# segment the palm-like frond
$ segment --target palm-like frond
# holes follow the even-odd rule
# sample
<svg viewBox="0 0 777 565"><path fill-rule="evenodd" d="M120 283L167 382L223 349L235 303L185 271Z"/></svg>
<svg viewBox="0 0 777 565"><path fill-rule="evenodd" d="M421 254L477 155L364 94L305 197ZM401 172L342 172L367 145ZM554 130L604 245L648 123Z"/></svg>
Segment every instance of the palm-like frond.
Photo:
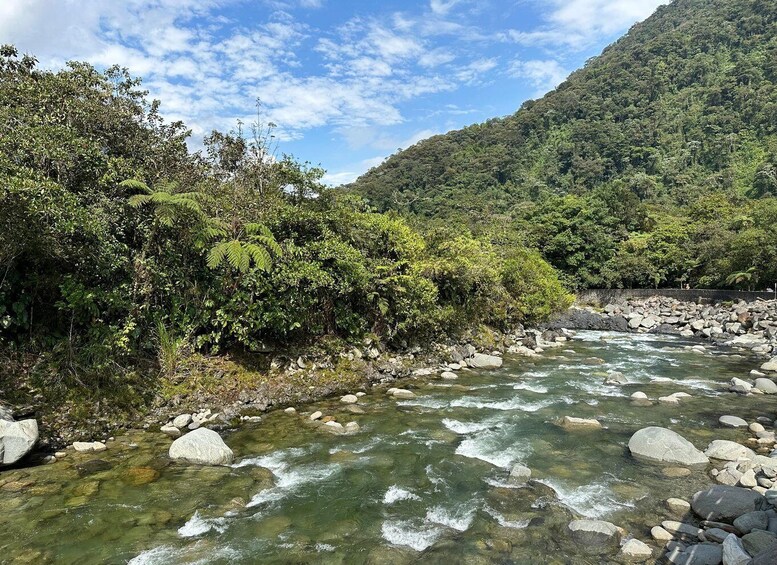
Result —
<svg viewBox="0 0 777 565"><path fill-rule="evenodd" d="M225 263L240 273L248 272L252 264L258 269L268 271L272 265L272 254L281 255L281 249L271 232L265 225L257 223L251 223L244 226L244 232L249 235L245 241L237 238L220 241L208 252L207 263L210 268L214 269ZM224 237L228 228L221 222L216 220L209 223L207 229L216 237Z"/></svg>

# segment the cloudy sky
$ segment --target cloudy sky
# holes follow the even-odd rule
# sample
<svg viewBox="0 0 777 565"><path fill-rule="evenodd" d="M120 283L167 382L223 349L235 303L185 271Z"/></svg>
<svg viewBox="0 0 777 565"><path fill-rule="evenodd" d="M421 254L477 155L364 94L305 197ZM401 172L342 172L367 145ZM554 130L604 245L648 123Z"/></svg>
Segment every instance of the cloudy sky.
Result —
<svg viewBox="0 0 777 565"><path fill-rule="evenodd" d="M68 60L86 60L101 68L118 63L144 79L144 86L160 101L166 118L184 120L193 131L192 147L197 147L203 135L213 129L232 130L239 119L248 124L257 120L256 99L261 100L261 120L275 122L281 151L328 169L326 180L333 184L348 182L396 151L428 136L514 112L525 99L535 98L555 87L573 70L668 0L112 0L0 0L0 43L13 43L22 51L36 55L43 67L59 68Z"/></svg>

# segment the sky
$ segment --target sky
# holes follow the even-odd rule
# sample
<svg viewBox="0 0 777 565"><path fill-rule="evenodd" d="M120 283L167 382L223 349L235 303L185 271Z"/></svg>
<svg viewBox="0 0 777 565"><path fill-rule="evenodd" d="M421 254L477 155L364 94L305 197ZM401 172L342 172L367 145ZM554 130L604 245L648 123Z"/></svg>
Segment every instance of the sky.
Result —
<svg viewBox="0 0 777 565"><path fill-rule="evenodd" d="M238 123L273 123L280 151L326 169L325 183L336 185L349 182L390 155L427 137L515 112L525 100L540 97L560 84L572 72L667 0L125 0L0 0L0 44L14 43L20 51L36 56L43 68L59 69L70 60L88 61L100 69L117 63L141 78L151 97L161 100L164 118L184 121L192 131L190 146L196 151L210 130L233 131Z"/></svg>

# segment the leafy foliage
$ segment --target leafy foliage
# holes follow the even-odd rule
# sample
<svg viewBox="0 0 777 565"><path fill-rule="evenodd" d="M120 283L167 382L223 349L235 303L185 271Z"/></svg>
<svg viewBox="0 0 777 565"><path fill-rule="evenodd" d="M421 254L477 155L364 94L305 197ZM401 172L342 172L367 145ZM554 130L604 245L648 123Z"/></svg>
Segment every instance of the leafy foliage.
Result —
<svg viewBox="0 0 777 565"><path fill-rule="evenodd" d="M538 255L520 251L508 261L488 239L465 232L423 236L398 215L374 213L362 200L321 186L322 169L273 153L271 124L254 126L248 136L242 130L208 135L203 153L191 154L186 149L187 130L179 123L165 124L158 114L159 103L148 102L139 82L117 67L102 73L83 63L71 63L61 72L38 71L34 59L7 46L0 49L0 117L8 126L0 137L0 345L3 352L17 351L40 356L34 369L42 389L63 392L131 387L137 372L155 364L163 376L174 378L181 352L192 348L214 353L234 349L261 351L331 337L359 340L369 333L398 347L442 336L482 323L505 326L545 316L569 302L551 268Z"/></svg>

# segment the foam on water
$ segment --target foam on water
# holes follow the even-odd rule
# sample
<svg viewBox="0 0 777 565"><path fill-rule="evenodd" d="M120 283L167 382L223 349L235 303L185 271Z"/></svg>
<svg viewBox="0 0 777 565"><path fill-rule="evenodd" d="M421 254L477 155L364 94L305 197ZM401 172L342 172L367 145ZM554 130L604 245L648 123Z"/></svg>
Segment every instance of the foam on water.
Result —
<svg viewBox="0 0 777 565"><path fill-rule="evenodd" d="M450 407L486 409L505 411L512 411L535 412L552 405L557 402L553 400L546 400L535 402L526 402L517 397L509 400L485 402L469 398L460 398L451 402Z"/></svg>
<svg viewBox="0 0 777 565"><path fill-rule="evenodd" d="M513 390L523 390L539 394L543 394L548 392L548 388L544 386L525 382L521 382L513 385Z"/></svg>
<svg viewBox="0 0 777 565"><path fill-rule="evenodd" d="M420 552L432 546L442 535L443 531L439 526L426 523L419 524L415 521L405 520L388 520L383 523L381 530L383 538L391 544L401 546L406 546Z"/></svg>
<svg viewBox="0 0 777 565"><path fill-rule="evenodd" d="M478 459L504 469L509 469L517 461L526 458L531 452L531 447L525 444L510 443L510 430L502 429L477 433L461 442L454 453L465 457Z"/></svg>
<svg viewBox="0 0 777 565"><path fill-rule="evenodd" d="M307 484L322 481L337 473L340 469L339 464L305 464L293 463L287 459L291 457L298 457L308 452L303 449L292 449L281 451L268 455L241 461L234 467L240 467L251 465L267 468L272 472L275 478L275 485L254 495L247 505L249 507L280 500Z"/></svg>
<svg viewBox="0 0 777 565"><path fill-rule="evenodd" d="M396 485L392 485L385 494L383 498L383 503L386 505L391 505L397 502L405 500L422 500L419 496L408 490L402 488Z"/></svg>
<svg viewBox="0 0 777 565"><path fill-rule="evenodd" d="M588 518L602 518L624 508L634 508L634 503L618 501L610 489L607 483L596 483L574 487L552 479L544 479L539 481L555 490L560 501L568 507Z"/></svg>
<svg viewBox="0 0 777 565"><path fill-rule="evenodd" d="M239 561L242 556L240 552L228 546L217 547L202 545L198 542L185 548L176 548L168 545L156 547L143 552L128 561L128 565L168 565L172 563L186 563L190 565L202 565L219 560L229 563Z"/></svg>
<svg viewBox="0 0 777 565"><path fill-rule="evenodd" d="M216 530L220 533L227 529L226 518L220 517L207 519L200 516L198 511L195 511L194 515L182 526L178 530L178 534L182 537L196 537L205 534L212 530Z"/></svg>
<svg viewBox="0 0 777 565"><path fill-rule="evenodd" d="M467 503L456 508L450 509L440 506L436 506L427 510L426 521L444 526L460 532L466 531L471 525L475 515L477 508L474 503Z"/></svg>
<svg viewBox="0 0 777 565"><path fill-rule="evenodd" d="M464 435L472 433L487 430L495 425L487 422L469 422L467 423L452 419L447 418L442 420L443 425L448 429L458 434Z"/></svg>
<svg viewBox="0 0 777 565"><path fill-rule="evenodd" d="M419 398L417 399L405 400L397 402L397 406L418 407L437 409L447 408L449 404L445 401L431 398Z"/></svg>

